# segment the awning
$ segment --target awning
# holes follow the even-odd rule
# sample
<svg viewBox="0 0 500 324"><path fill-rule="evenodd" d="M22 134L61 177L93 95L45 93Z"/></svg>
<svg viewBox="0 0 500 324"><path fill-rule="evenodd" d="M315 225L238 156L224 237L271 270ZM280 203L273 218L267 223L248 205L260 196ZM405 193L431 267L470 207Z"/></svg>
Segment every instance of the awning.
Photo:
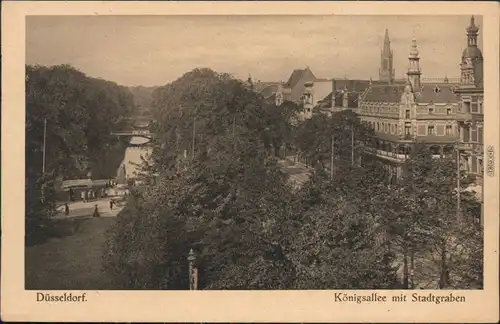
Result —
<svg viewBox="0 0 500 324"><path fill-rule="evenodd" d="M62 185L62 189L67 190L71 188L75 189L82 188L94 188L105 187L108 180L101 180L81 179L76 179L72 180L67 180L63 181Z"/></svg>

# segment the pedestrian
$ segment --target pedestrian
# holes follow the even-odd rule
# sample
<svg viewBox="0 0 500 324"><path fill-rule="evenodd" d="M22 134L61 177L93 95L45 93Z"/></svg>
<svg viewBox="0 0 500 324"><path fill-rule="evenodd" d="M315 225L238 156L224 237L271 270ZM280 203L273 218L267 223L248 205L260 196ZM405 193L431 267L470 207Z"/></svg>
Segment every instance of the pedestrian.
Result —
<svg viewBox="0 0 500 324"><path fill-rule="evenodd" d="M65 203L65 215L68 216L69 214L69 207L67 203Z"/></svg>
<svg viewBox="0 0 500 324"><path fill-rule="evenodd" d="M100 215L98 210L98 206L96 203L94 210L93 217L100 217Z"/></svg>
<svg viewBox="0 0 500 324"><path fill-rule="evenodd" d="M113 205L114 203L112 199L110 199L109 203L111 211L112 209L113 211Z"/></svg>

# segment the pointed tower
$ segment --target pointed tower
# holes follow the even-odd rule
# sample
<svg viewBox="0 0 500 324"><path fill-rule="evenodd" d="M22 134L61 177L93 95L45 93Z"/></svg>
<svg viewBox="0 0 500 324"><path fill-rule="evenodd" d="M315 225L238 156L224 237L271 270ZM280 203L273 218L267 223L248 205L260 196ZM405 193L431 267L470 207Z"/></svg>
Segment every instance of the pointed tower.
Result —
<svg viewBox="0 0 500 324"><path fill-rule="evenodd" d="M384 81L391 83L394 81L394 77L395 71L393 68L393 54L392 50L390 46L390 41L388 31L386 28L385 32L384 43L383 48L381 54L381 67L379 70L379 80Z"/></svg>
<svg viewBox="0 0 500 324"><path fill-rule="evenodd" d="M408 70L407 72L408 80L412 86L413 92L419 92L420 90L421 72L419 64L419 52L417 47L417 43L415 37L412 40L412 44L410 49Z"/></svg>
<svg viewBox="0 0 500 324"><path fill-rule="evenodd" d="M474 16L472 16L470 20L470 25L466 28L467 36L467 46L464 50L462 55L461 72L461 88L466 88L470 87L481 88L483 87L483 57L481 52L477 45L477 41L479 28L475 24Z"/></svg>

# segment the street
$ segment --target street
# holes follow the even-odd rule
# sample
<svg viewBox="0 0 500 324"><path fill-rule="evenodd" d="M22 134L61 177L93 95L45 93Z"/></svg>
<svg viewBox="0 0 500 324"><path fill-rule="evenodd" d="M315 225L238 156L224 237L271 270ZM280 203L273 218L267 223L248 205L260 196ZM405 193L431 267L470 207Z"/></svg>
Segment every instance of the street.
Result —
<svg viewBox="0 0 500 324"><path fill-rule="evenodd" d="M287 156L285 160L280 160L279 163L282 168L289 176L289 180L298 188L304 185L309 179L310 173L310 169L306 167L303 163L298 162L294 162L293 156Z"/></svg>

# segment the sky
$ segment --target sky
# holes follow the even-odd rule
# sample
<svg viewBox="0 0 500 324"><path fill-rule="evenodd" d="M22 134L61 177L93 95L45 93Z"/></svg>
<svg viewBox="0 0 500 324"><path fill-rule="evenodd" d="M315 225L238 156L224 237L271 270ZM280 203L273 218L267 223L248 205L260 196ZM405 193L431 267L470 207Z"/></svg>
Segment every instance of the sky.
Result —
<svg viewBox="0 0 500 324"><path fill-rule="evenodd" d="M468 16L279 16L260 15L255 16L27 16L26 29L26 63L46 65L69 64L90 76L103 78L127 86L154 86L163 85L173 81L194 68L210 68L218 72L226 72L245 80L251 75L252 79L266 81L286 81L293 69L302 69L308 66L318 78L348 78L377 79L385 29L388 29L394 56L394 65L397 79L403 77L407 69L409 49L412 37L416 37L421 59L422 78L459 78L461 53L466 46L466 28L471 20ZM476 25L481 28L482 19L479 15L476 19ZM482 48L481 29L478 46Z"/></svg>

